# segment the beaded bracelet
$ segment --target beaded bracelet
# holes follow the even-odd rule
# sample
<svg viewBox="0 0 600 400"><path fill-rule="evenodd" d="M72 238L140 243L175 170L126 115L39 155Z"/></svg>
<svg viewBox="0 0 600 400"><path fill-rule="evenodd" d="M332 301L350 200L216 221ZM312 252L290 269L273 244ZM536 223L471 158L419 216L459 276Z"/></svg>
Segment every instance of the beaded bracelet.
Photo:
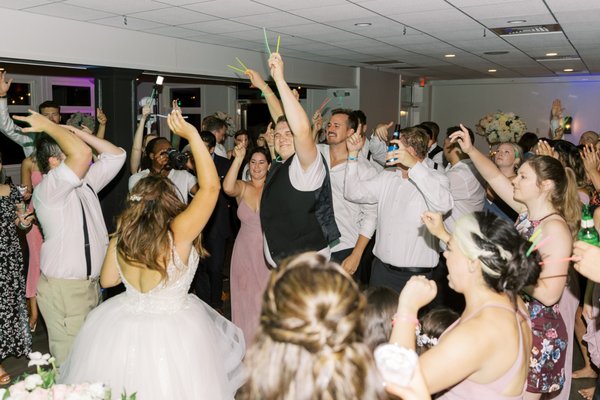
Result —
<svg viewBox="0 0 600 400"><path fill-rule="evenodd" d="M25 225L20 221L19 220L18 224L17 224L20 229L25 230L31 227L31 222L29 225Z"/></svg>
<svg viewBox="0 0 600 400"><path fill-rule="evenodd" d="M352 161L356 161L359 159L355 156L348 156L347 160Z"/></svg>

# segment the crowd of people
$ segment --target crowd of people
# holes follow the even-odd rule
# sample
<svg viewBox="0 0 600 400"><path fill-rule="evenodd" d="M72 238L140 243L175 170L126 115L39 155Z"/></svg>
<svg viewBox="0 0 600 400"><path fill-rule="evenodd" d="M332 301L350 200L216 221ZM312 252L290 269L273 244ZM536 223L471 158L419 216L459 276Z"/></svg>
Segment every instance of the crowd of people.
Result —
<svg viewBox="0 0 600 400"><path fill-rule="evenodd" d="M571 379L598 376L600 328L596 324L600 300L599 248L577 240L583 204L591 208L596 229L600 229L600 138L594 131L583 133L579 147L561 139L560 129L552 126L551 140L527 132L518 143L501 143L492 157L475 148L473 131L462 125L448 127L442 141L438 124L430 121L400 130L398 139L390 139L391 123L381 123L369 132L366 115L361 110L335 109L325 125L319 111L309 116L285 80L282 56L273 52L268 63L276 93L256 71L247 68L246 75L267 101L273 122L255 139L246 130L235 133L235 146L228 151L224 145L226 122L211 115L198 128L186 122L175 100L167 121L171 133L187 141L180 164L170 139L145 131L152 107L144 105L129 155L130 185L115 231L108 233L97 193L110 183L126 163L127 152L104 139L108 118L98 109L98 130L61 125L60 106L48 100L26 116L13 117L28 126L23 129L9 117L6 97L12 83L0 72L0 131L24 149L20 187L9 182L0 166L0 291L0 360L29 354L40 313L47 328L50 351L60 367L60 383L105 382L115 394L136 392L139 399L386 399L569 399ZM387 379L377 355L390 351L386 344L419 355L406 385ZM223 270L230 267L231 321L225 318L223 308ZM575 341L581 346L586 364L582 371L571 371ZM124 285L124 292L102 301L101 288ZM225 266L228 240L235 236L230 266ZM0 386L8 385L12 379L0 365ZM582 397L592 399L595 388L581 390ZM27 266L22 250L28 246Z"/></svg>

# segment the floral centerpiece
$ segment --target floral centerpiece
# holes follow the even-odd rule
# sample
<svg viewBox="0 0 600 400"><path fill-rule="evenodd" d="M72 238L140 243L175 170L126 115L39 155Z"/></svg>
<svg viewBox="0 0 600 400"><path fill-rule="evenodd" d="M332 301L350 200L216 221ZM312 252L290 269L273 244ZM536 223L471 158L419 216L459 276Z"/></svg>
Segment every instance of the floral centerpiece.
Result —
<svg viewBox="0 0 600 400"><path fill-rule="evenodd" d="M508 142L517 142L521 136L526 130L526 123L513 113L506 113L499 111L493 114L489 114L481 118L476 126L476 130L479 135L486 137L489 144Z"/></svg>
<svg viewBox="0 0 600 400"><path fill-rule="evenodd" d="M28 354L30 360L28 366L36 366L37 371L33 374L26 374L7 389L0 388L0 400L111 400L111 390L102 383L62 384L55 383L57 372L54 358L47 354L42 355L39 351ZM132 395L122 394L120 400L136 400L136 393ZM42 366L50 366L50 369L43 369Z"/></svg>
<svg viewBox="0 0 600 400"><path fill-rule="evenodd" d="M66 124L74 127L79 128L83 126L87 127L90 131L94 132L95 128L95 118L91 115L86 113L74 112L66 122Z"/></svg>
<svg viewBox="0 0 600 400"><path fill-rule="evenodd" d="M226 134L231 137L233 137L236 131L235 126L233 119L229 114L222 111L218 111L213 114L213 116L222 120L227 125L227 129Z"/></svg>

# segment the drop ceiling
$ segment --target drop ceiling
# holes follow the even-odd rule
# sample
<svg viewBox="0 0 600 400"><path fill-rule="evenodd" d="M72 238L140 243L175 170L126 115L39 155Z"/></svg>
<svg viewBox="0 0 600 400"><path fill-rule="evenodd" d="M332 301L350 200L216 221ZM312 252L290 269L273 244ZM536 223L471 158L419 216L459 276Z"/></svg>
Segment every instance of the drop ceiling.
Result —
<svg viewBox="0 0 600 400"><path fill-rule="evenodd" d="M265 51L263 27L267 29L271 45L275 44L277 36L281 36L281 52L285 56L346 66L370 68L399 73L408 78L425 77L430 80L500 77L542 77L572 74L595 74L600 72L600 0L279 0L61 0L0 0L0 7L171 37L255 51ZM514 27L559 24L563 30L551 33L501 36L493 32L493 28Z"/></svg>

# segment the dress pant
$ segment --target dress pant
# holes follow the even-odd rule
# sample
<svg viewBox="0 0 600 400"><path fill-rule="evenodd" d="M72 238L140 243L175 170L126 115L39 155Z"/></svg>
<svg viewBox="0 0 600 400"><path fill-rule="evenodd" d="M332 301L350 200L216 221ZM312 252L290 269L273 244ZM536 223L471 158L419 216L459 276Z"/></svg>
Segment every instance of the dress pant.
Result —
<svg viewBox="0 0 600 400"><path fill-rule="evenodd" d="M349 249L339 250L341 251L332 252L331 255L330 261L340 264L352 253L353 249L354 248L347 248Z"/></svg>
<svg viewBox="0 0 600 400"><path fill-rule="evenodd" d="M98 279L62 279L47 277L41 274L37 289L37 297L38 305L47 327L50 353L55 357L58 367L64 362L70 350L74 340L83 324L89 312L99 304L100 298L100 288Z"/></svg>
<svg viewBox="0 0 600 400"><path fill-rule="evenodd" d="M222 299L223 283L223 269L225 257L227 239L215 235L215 237L207 237L205 241L204 247L210 255L201 260L193 282L194 290L198 297L215 309L222 309L223 305Z"/></svg>
<svg viewBox="0 0 600 400"><path fill-rule="evenodd" d="M416 275L422 275L429 279L432 279L434 268L397 267L383 262L379 258L375 257L373 261L369 287L387 287L399 293L400 293L410 278Z"/></svg>

